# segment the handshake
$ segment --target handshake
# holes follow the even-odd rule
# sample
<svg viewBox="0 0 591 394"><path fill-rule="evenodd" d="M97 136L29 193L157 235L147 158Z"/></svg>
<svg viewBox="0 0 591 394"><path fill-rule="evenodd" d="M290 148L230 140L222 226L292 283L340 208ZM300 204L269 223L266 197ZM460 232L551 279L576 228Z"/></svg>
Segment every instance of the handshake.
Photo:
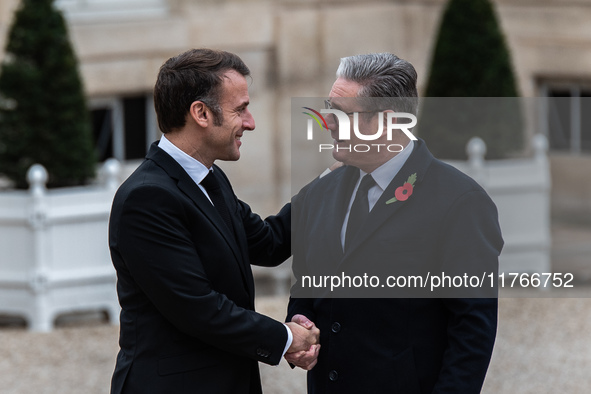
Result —
<svg viewBox="0 0 591 394"><path fill-rule="evenodd" d="M320 347L319 340L319 336L320 332L313 322L303 315L298 314L293 316L292 321L286 324L293 334L293 340L284 357L288 362L305 370L310 370L316 365Z"/></svg>

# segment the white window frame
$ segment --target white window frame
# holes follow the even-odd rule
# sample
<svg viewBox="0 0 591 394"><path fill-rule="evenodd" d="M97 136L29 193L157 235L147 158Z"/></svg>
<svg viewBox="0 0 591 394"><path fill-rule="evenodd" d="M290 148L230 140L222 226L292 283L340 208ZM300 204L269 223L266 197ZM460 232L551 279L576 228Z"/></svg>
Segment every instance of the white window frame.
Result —
<svg viewBox="0 0 591 394"><path fill-rule="evenodd" d="M76 21L94 21L121 19L127 20L162 17L168 14L169 10L168 0L55 0L55 6L63 11L65 15L69 20Z"/></svg>
<svg viewBox="0 0 591 394"><path fill-rule="evenodd" d="M571 81L548 81L540 84L540 94L544 99L542 109L540 113L540 120L541 130L546 137L550 139L550 129L548 123L548 111L551 111L550 105L551 97L549 97L550 90L558 89L570 91L570 131L569 152L577 154L582 152L581 108L581 91L584 90L588 91L591 90L591 83L586 83Z"/></svg>
<svg viewBox="0 0 591 394"><path fill-rule="evenodd" d="M90 98L88 101L89 110L108 109L112 111L111 124L113 132L112 147L113 157L122 162L126 160L125 154L126 150L125 143L125 118L123 101L125 97L109 96L110 97ZM153 95L150 93L145 95L146 99L146 152L148 151L152 142L160 138L161 134L158 127L156 114L154 108Z"/></svg>

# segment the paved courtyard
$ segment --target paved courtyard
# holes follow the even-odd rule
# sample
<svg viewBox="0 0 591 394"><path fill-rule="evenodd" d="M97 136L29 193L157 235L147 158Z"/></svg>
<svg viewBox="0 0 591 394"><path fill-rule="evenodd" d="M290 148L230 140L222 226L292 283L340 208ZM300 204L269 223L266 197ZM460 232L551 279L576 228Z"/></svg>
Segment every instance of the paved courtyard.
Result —
<svg viewBox="0 0 591 394"><path fill-rule="evenodd" d="M517 293L507 293L500 301L498 336L492 361L482 393L509 393L514 394L539 393L588 393L591 386L591 275L591 229L565 226L553 226L553 265L575 273L575 287L567 291L547 293L540 298L540 290ZM4 318L0 320L0 392L10 394L77 393L108 393L110 379L117 350L118 327L105 323L100 315L86 315L83 319L72 317L61 319L57 329L48 334L27 332L18 320ZM305 393L305 373L300 370L291 370L283 360L278 367L261 366L264 391L268 394ZM257 299L257 309L278 319L283 319L287 300L285 296L275 297L264 296Z"/></svg>

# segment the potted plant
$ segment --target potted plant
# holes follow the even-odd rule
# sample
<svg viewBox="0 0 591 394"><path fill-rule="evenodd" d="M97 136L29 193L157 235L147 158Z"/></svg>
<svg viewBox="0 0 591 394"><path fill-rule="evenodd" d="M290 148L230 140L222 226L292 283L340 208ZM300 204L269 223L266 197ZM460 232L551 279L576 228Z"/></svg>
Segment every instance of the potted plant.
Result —
<svg viewBox="0 0 591 394"><path fill-rule="evenodd" d="M487 159L497 159L510 156L521 149L523 144L523 127L517 89L508 48L494 11L492 3L488 0L450 0L444 11L432 57L428 81L420 113L419 130L420 136L426 140L435 156L443 159L466 160L465 146L472 137L480 137L487 144Z"/></svg>
<svg viewBox="0 0 591 394"><path fill-rule="evenodd" d="M548 143L543 135L533 137L530 150L534 152L534 158L519 158L515 157L523 148L524 125L521 102L519 98L508 49L490 0L449 0L444 11L431 61L430 74L419 114L418 131L436 157L443 159L474 178L485 189L497 206L505 244L500 260L500 271L510 273L548 273L550 269L550 220L549 209L550 175L547 153Z"/></svg>
<svg viewBox="0 0 591 394"><path fill-rule="evenodd" d="M75 311L97 309L107 311L114 321L118 310L115 288L115 274L110 262L107 243L107 225L111 201L118 182L118 162L108 162L103 173L107 182L102 185L94 182L96 163L88 111L74 52L70 43L64 19L51 0L22 0L10 30L4 59L0 71L0 173L9 179L14 189L0 192L0 247L3 256L0 262L0 314L14 314L24 316L32 330L49 331L57 315Z"/></svg>

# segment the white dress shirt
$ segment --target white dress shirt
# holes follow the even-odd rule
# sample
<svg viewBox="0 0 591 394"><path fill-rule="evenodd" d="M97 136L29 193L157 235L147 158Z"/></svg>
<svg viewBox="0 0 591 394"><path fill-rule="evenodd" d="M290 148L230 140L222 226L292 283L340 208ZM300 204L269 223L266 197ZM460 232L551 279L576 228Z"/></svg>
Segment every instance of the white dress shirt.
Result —
<svg viewBox="0 0 591 394"><path fill-rule="evenodd" d="M170 155L185 171L203 192L211 202L211 200L205 188L200 184L207 175L211 169L209 169L203 164L177 147L166 138L163 134L157 146Z"/></svg>

